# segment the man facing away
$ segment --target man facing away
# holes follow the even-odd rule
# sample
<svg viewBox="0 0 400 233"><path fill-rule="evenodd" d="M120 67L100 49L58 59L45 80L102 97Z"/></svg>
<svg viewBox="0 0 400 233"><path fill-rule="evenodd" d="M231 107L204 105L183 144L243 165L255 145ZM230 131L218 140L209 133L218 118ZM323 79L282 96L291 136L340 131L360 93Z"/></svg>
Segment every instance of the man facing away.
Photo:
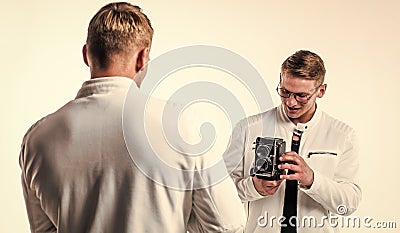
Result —
<svg viewBox="0 0 400 233"><path fill-rule="evenodd" d="M183 170L190 171L201 170L204 162L201 157L185 156L168 147L161 137L162 125L158 121L157 109L145 112L146 124L151 126L149 134L156 138L151 144L154 150L145 145L148 141L145 134L141 131L145 111L143 103L149 99L139 92L149 55L153 31L149 20L139 7L123 2L109 4L101 8L91 20L88 29L87 41L83 48L84 62L90 67L91 79L85 82L75 98L56 112L45 117L32 126L24 137L20 157L23 190L30 226L32 232L61 232L65 233L102 232L117 233L130 232L164 232L175 233L195 229L200 232L243 232L244 213L233 183L229 178L215 185L191 189L191 177L183 174ZM182 171L182 175L170 177L150 162L144 166L152 172L143 174L141 164L136 161L152 160L150 154L157 153L165 163ZM182 189L170 187L159 182L155 182L153 178L159 180L174 180L178 183L186 182ZM134 146L128 149L123 136L128 135ZM123 111L128 111L130 118L123 123ZM124 106L126 98L134 98L129 106Z"/></svg>
<svg viewBox="0 0 400 233"><path fill-rule="evenodd" d="M357 182L359 167L358 152L355 134L352 128L323 112L316 103L316 99L324 96L327 86L324 82L325 68L322 59L316 54L310 51L300 50L286 59L281 67L281 72L277 92L281 98L281 105L263 113L245 119L238 123L232 135L230 145L224 155L228 169L235 183L240 196L245 205L245 209L248 217L245 232L251 233L260 232L269 232L273 233L282 232L337 232L338 228L330 226L328 218L336 214L350 214L356 210L361 198L361 190ZM255 158L254 143L257 137L276 137L286 140L286 152L282 155L280 168L288 172L281 175L279 180L268 180L256 175L250 175L250 171L254 168ZM238 157L244 157L239 164L234 164ZM299 144L297 149L292 145Z"/></svg>

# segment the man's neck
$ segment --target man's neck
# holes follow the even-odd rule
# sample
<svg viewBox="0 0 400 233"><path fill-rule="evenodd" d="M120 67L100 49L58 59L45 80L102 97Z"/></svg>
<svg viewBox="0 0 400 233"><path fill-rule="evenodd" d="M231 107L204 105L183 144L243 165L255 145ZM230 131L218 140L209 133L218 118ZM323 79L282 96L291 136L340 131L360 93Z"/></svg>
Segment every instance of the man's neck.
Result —
<svg viewBox="0 0 400 233"><path fill-rule="evenodd" d="M133 73L125 71L118 70L110 68L109 68L105 70L91 70L91 79L93 79L103 77L113 77L117 76L122 77L126 77L132 79L135 77L136 73Z"/></svg>
<svg viewBox="0 0 400 233"><path fill-rule="evenodd" d="M107 68L109 69L97 70L91 70L91 79L94 79L104 77L125 77L131 79L135 81L138 87L140 87L140 83L138 83L138 79L136 79L134 78L138 75L137 74L136 72L126 71L117 69Z"/></svg>

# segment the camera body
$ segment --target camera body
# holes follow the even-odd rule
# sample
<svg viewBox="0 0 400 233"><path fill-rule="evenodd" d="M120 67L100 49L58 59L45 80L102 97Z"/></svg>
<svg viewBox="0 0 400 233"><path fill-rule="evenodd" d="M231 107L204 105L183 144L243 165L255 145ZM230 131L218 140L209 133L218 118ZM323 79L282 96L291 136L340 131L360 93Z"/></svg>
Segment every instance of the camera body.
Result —
<svg viewBox="0 0 400 233"><path fill-rule="evenodd" d="M261 179L268 180L279 180L281 175L282 175L284 170L278 169L278 165L282 163L279 159L285 151L286 147L286 143L283 139L279 138L267 137L257 137L255 144L255 158L253 166L250 171L250 176L256 176Z"/></svg>

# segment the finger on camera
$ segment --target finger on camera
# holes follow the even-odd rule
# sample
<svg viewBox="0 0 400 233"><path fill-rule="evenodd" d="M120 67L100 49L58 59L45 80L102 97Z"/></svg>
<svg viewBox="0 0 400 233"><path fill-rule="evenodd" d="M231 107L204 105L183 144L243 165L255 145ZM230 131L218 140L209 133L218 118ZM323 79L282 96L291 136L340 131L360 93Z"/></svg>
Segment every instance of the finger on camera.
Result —
<svg viewBox="0 0 400 233"><path fill-rule="evenodd" d="M301 171L301 167L296 163L282 163L284 164L279 164L278 167L278 169L285 170L287 169L290 170L297 172Z"/></svg>
<svg viewBox="0 0 400 233"><path fill-rule="evenodd" d="M297 152L293 151L290 151L283 153L283 156L299 156Z"/></svg>
<svg viewBox="0 0 400 233"><path fill-rule="evenodd" d="M280 157L280 161L285 162L291 162L297 164L299 164L301 159L301 157L296 154L294 156L293 154L287 155L283 154L285 155L283 155Z"/></svg>
<svg viewBox="0 0 400 233"><path fill-rule="evenodd" d="M284 170L292 171L293 172L298 173L303 172L302 166L297 165L297 164L288 163L286 164L281 164L279 169ZM289 172L290 173L286 174L284 175L294 174Z"/></svg>
<svg viewBox="0 0 400 233"><path fill-rule="evenodd" d="M282 175L279 177L283 180L298 180L298 178L299 178L297 174L296 173L294 174L286 175Z"/></svg>
<svg viewBox="0 0 400 233"><path fill-rule="evenodd" d="M298 157L297 154L290 154L284 153L286 154L283 154L280 158L281 161L291 161Z"/></svg>

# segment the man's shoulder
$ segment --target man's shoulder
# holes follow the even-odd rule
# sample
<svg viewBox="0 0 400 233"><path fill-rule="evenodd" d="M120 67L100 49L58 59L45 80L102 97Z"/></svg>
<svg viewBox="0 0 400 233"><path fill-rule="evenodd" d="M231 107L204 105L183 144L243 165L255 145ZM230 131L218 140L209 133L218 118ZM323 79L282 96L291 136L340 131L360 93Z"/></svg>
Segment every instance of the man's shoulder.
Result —
<svg viewBox="0 0 400 233"><path fill-rule="evenodd" d="M44 117L37 121L32 125L30 127L25 134L23 138L23 143L26 143L32 136L36 134L37 130L40 128L42 123L46 121L47 116Z"/></svg>
<svg viewBox="0 0 400 233"><path fill-rule="evenodd" d="M258 124L262 122L264 118L265 119L268 119L273 120L276 116L277 107L275 107L268 110L245 118L240 121L239 120L239 124L243 126L244 125L250 126Z"/></svg>
<svg viewBox="0 0 400 233"><path fill-rule="evenodd" d="M337 133L346 135L354 133L354 129L348 124L338 119L323 111L321 111L322 117L321 123L324 125L322 126L328 128L331 133L335 132Z"/></svg>
<svg viewBox="0 0 400 233"><path fill-rule="evenodd" d="M68 106L69 106L72 101L70 101L60 108L54 112L51 113L43 117L37 121L28 129L23 138L23 143L25 143L29 140L35 139L35 141L38 140L45 135L50 135L54 133L55 133L55 129L59 128L58 129L63 127L63 125L60 121L60 116L66 115L63 113Z"/></svg>

